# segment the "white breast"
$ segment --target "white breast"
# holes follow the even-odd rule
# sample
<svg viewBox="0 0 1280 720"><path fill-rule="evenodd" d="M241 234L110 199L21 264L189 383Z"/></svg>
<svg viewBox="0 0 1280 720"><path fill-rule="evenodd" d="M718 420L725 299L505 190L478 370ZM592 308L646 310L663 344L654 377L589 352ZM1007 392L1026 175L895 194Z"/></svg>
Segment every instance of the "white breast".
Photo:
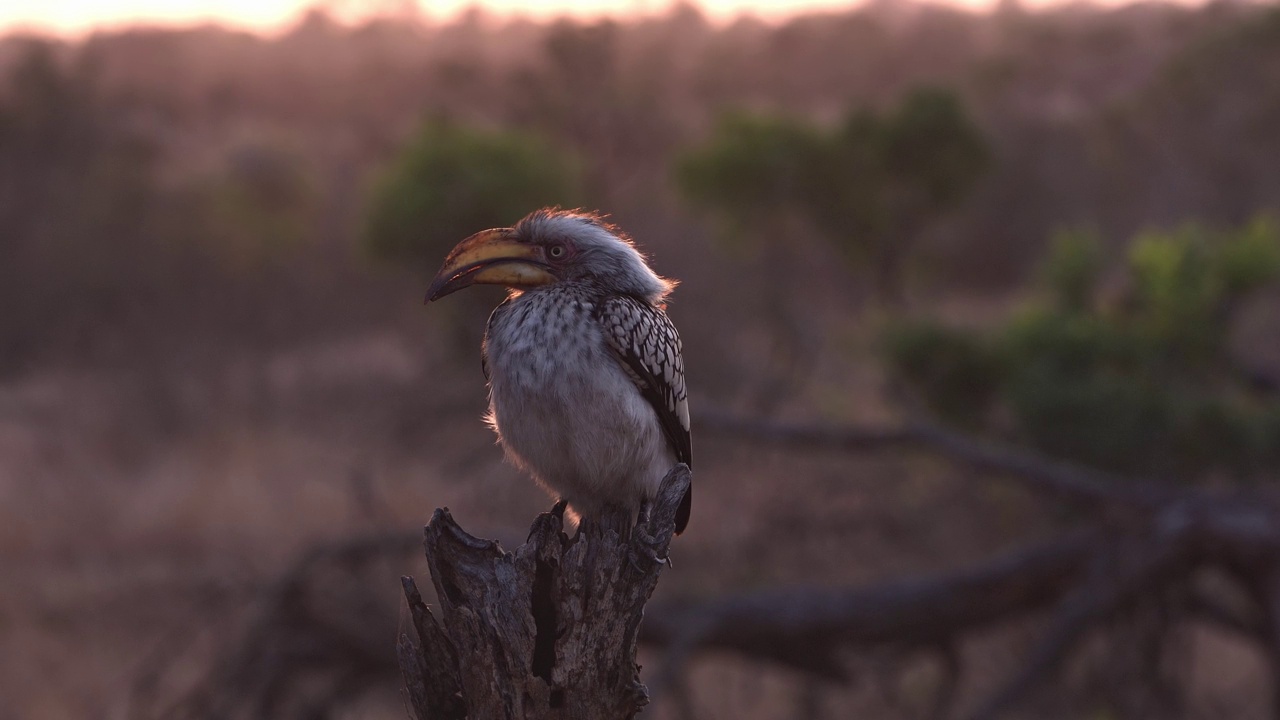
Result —
<svg viewBox="0 0 1280 720"><path fill-rule="evenodd" d="M642 496L652 496L675 457L662 433L657 417L609 348L593 315L594 305L587 295L554 288L524 293L495 316L486 339L490 384L490 420L512 462L532 472L541 484L581 514L594 515L609 505L636 511Z"/></svg>

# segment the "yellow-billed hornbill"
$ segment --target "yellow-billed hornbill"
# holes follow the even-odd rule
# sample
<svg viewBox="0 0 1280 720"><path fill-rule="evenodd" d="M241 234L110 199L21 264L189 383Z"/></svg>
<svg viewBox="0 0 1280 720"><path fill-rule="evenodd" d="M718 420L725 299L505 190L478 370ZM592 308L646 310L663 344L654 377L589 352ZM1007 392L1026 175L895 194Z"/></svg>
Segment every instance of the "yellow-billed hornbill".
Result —
<svg viewBox="0 0 1280 720"><path fill-rule="evenodd" d="M462 241L449 255L427 293L428 302L473 284L498 284L510 287L510 296L493 311L488 323L482 356L490 391L490 421L510 461L528 471L577 516L598 519L625 532L655 493L667 472L678 462L691 463L690 423L680 339L663 305L675 284L655 274L625 234L593 213L543 209L530 214L512 227L482 231ZM691 489L679 506L675 532L685 530L691 509Z"/></svg>

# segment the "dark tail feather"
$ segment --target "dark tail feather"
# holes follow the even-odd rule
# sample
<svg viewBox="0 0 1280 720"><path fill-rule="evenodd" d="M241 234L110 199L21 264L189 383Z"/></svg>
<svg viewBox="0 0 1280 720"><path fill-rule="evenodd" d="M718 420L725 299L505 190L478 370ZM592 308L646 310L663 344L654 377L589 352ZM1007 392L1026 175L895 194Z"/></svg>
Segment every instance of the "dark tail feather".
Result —
<svg viewBox="0 0 1280 720"><path fill-rule="evenodd" d="M679 535L685 530L689 521L691 513L692 495L692 486L690 485L683 497L677 510L675 518L675 534Z"/></svg>

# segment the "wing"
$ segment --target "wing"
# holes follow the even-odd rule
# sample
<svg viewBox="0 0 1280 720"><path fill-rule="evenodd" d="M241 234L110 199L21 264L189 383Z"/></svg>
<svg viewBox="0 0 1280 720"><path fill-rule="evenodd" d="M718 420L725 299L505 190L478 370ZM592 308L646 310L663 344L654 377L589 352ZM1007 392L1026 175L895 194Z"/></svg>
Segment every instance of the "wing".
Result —
<svg viewBox="0 0 1280 720"><path fill-rule="evenodd" d="M513 298L509 297L495 307L487 320L485 337L481 347L481 368L486 381L490 381L490 372L487 348L488 340L495 322L506 309L511 302Z"/></svg>
<svg viewBox="0 0 1280 720"><path fill-rule="evenodd" d="M679 462L691 465L691 445L690 422L680 338L674 325L663 310L630 296L612 296L597 304L596 316L611 347L643 396L653 408ZM682 532L687 524L691 507L691 489L682 500L676 519L676 533Z"/></svg>

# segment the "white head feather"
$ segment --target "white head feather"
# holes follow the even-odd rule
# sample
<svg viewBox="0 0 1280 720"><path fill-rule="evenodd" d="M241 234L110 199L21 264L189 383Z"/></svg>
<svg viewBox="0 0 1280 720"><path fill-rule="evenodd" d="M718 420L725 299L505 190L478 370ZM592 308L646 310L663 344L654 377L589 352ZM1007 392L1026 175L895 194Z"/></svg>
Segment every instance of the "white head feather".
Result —
<svg viewBox="0 0 1280 720"><path fill-rule="evenodd" d="M514 226L514 235L522 242L549 246L561 243L571 246L571 255L560 267L562 279L594 283L614 292L642 298L655 305L660 305L675 286L675 282L660 277L649 267L643 254L639 252L626 234L596 214L579 211L565 211L557 209L543 209L531 213Z"/></svg>

